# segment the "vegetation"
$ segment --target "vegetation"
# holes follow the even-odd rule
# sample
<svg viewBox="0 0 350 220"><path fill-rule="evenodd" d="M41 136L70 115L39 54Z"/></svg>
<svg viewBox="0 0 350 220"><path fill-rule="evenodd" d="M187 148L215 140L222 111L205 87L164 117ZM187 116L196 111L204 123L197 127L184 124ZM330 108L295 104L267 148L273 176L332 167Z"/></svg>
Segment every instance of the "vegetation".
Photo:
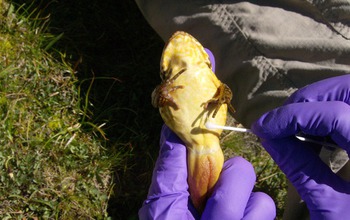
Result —
<svg viewBox="0 0 350 220"><path fill-rule="evenodd" d="M0 211L1 219L15 218L20 219L41 217L48 218L72 219L78 217L88 219L102 218L107 216L106 212L111 181L110 174L111 163L103 146L91 132L83 132L81 126L90 126L93 131L97 132L101 129L83 120L87 112L82 111L74 70L64 62L59 62L54 59L45 51L56 41L57 37L44 32L45 25L41 22L39 16L29 20L30 14L20 13L12 5L2 2L0 16L0 57L1 61L0 76L0 180Z"/></svg>
<svg viewBox="0 0 350 220"><path fill-rule="evenodd" d="M20 0L0 1L0 149L0 218L33 219L37 218L60 219L137 219L137 212L147 194L153 167L158 154L159 133L162 121L157 111L150 105L150 93L159 82L159 62L163 43L146 22L133 1L88 1L62 1ZM240 134L226 133L223 137L223 146L226 156L241 155L253 163L258 176L256 190L263 191L274 197L279 209L279 216L283 208L283 201L285 194L285 178L254 137Z"/></svg>

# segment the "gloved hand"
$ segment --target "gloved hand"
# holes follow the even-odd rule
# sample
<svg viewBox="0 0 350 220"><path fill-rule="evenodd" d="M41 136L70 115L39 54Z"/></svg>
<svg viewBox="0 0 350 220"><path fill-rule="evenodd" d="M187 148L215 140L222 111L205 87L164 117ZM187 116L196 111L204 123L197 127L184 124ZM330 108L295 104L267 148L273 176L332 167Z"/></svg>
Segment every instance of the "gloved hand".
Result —
<svg viewBox="0 0 350 220"><path fill-rule="evenodd" d="M309 209L311 219L349 219L350 213L350 184L333 173L328 166L323 163L315 151L315 144L300 141L295 138L295 135L301 132L308 135L325 137L328 136L349 154L350 148L350 75L336 77L317 82L297 91L287 101L285 105L269 112L265 114L253 124L252 131L262 139L262 144L295 187Z"/></svg>
<svg viewBox="0 0 350 220"><path fill-rule="evenodd" d="M164 219L168 220L172 219L176 220L181 219L218 219L222 220L227 219L274 219L275 215L275 205L272 199L264 193L256 192L252 192L256 177L252 165L241 157L236 157L224 162L223 170L212 195L208 200L205 210L201 216L195 211L189 200L187 177L186 147L182 142L168 127L164 125L161 133L160 148L160 154L157 160L153 174L152 181L147 198L139 212L139 219Z"/></svg>

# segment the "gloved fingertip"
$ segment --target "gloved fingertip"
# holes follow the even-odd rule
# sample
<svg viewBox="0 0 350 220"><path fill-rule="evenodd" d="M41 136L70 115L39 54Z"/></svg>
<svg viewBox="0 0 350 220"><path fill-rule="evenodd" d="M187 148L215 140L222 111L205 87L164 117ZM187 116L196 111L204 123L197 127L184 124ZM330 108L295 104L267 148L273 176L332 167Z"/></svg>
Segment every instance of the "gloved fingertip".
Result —
<svg viewBox="0 0 350 220"><path fill-rule="evenodd" d="M215 72L215 58L213 54L209 49L205 48L206 53L209 55L210 63L211 61L212 71Z"/></svg>
<svg viewBox="0 0 350 220"><path fill-rule="evenodd" d="M251 129L252 133L261 138L265 138L266 134L266 129L264 127L264 123L266 119L266 118L269 113L266 113L263 115L251 125Z"/></svg>
<svg viewBox="0 0 350 220"><path fill-rule="evenodd" d="M346 103L350 103L350 96L348 95L350 90L348 82L349 82L350 76L349 74L328 78L318 81L299 89L288 98L285 102L285 104L300 102L310 102L331 101L342 101Z"/></svg>
<svg viewBox="0 0 350 220"><path fill-rule="evenodd" d="M271 220L275 219L276 215L276 206L272 198L268 195L262 192L253 192L249 200L245 211L244 218L245 219L252 219L252 220L256 219L267 220Z"/></svg>
<svg viewBox="0 0 350 220"><path fill-rule="evenodd" d="M248 161L241 157L235 157L226 161L219 179L210 198L208 199L206 207L201 219L241 219L244 213L246 205L250 197L256 179L255 172L253 167Z"/></svg>
<svg viewBox="0 0 350 220"><path fill-rule="evenodd" d="M228 159L223 166L222 175L221 179L228 178L234 178L237 174L238 173L244 174L246 180L250 181L251 182L255 182L256 178L256 176L254 168L252 164L242 157L239 156Z"/></svg>

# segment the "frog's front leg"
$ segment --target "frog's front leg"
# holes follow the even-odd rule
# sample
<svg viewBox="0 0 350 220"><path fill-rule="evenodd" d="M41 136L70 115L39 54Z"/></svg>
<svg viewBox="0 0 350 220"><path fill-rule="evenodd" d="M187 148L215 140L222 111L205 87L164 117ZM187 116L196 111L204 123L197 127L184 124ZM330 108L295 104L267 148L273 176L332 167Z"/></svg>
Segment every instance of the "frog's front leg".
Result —
<svg viewBox="0 0 350 220"><path fill-rule="evenodd" d="M172 85L175 80L186 70L184 69L180 71L179 71L175 76L170 79L167 79L159 85L154 89L151 96L152 100L152 105L156 108L162 107L166 105L172 106L175 110L179 109L179 108L176 102L171 95L171 92L175 91L175 90L184 88L185 87L181 85L175 86Z"/></svg>
<svg viewBox="0 0 350 220"><path fill-rule="evenodd" d="M209 104L214 104L216 105L215 108L212 118L216 118L215 117L222 104L227 104L229 109L231 113L234 113L235 111L232 105L231 104L232 96L232 92L231 90L226 84L222 83L221 84L218 88L215 94L211 99L204 103L203 104L203 105L205 109L207 108Z"/></svg>

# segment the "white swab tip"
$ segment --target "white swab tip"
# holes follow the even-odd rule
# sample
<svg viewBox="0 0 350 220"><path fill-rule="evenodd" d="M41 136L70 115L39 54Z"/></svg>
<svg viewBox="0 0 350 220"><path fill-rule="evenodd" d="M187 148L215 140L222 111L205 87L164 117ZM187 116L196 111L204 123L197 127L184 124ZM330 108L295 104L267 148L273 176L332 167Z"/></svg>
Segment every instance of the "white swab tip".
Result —
<svg viewBox="0 0 350 220"><path fill-rule="evenodd" d="M208 122L205 123L206 128L211 129L215 129L218 127L214 126L216 125L212 123L208 121Z"/></svg>
<svg viewBox="0 0 350 220"><path fill-rule="evenodd" d="M226 126L217 125L213 123L209 122L206 122L205 124L206 128L211 129L221 129L234 131L241 132L250 132L250 130L245 128L234 127Z"/></svg>

